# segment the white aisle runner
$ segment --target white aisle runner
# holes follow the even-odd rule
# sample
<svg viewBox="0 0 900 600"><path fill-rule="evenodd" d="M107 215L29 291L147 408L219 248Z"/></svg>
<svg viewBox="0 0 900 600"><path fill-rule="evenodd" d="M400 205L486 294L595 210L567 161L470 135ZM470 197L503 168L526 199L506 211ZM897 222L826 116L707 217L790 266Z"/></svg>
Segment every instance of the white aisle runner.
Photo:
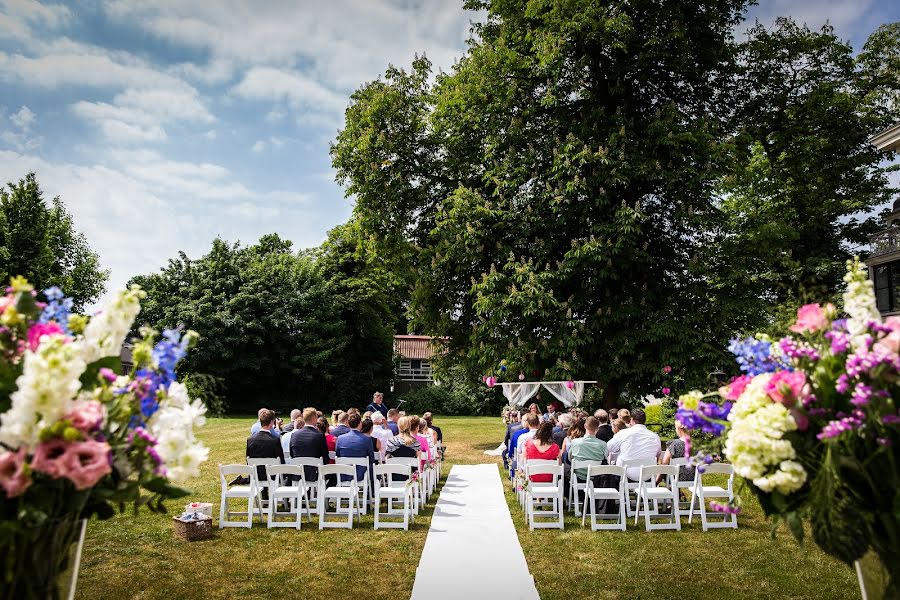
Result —
<svg viewBox="0 0 900 600"><path fill-rule="evenodd" d="M497 464L454 465L440 493L417 571L411 600L478 600L485 598L500 600L512 599L540 600L530 573L508 509Z"/></svg>

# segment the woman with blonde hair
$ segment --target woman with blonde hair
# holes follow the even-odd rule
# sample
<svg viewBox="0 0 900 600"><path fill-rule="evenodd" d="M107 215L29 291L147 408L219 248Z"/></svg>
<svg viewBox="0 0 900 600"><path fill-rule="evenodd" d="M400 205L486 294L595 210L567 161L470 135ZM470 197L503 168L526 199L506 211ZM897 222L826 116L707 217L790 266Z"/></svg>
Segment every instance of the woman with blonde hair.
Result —
<svg viewBox="0 0 900 600"><path fill-rule="evenodd" d="M405 458L420 458L421 452L421 446L419 442L412 434L412 424L411 417L403 416L398 421L399 434L388 440L385 450L388 457Z"/></svg>

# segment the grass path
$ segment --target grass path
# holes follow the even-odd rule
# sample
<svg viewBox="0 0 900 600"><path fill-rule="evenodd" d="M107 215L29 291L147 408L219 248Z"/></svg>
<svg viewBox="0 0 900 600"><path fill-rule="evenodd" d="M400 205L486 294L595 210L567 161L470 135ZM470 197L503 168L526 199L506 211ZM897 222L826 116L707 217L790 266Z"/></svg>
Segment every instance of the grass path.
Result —
<svg viewBox="0 0 900 600"><path fill-rule="evenodd" d="M271 599L275 597L397 599L409 598L433 507L431 503L409 531L373 531L371 513L353 530L319 530L314 522L301 530L233 529L219 530L211 540L186 544L172 537L170 518L142 512L136 519L130 512L105 522L91 521L88 530L77 597L84 600L129 598L169 600L222 598ZM529 532L513 495L507 491L507 500L531 571L543 600L582 598L859 598L852 571L809 545L803 551L783 531L773 543L758 506L751 503L739 519L740 529L703 533L695 523L681 532L644 532L632 527L626 532L587 532L567 514L566 530ZM212 501L217 514L219 491L217 464L244 461L244 441L253 418L211 419L200 435L212 451L200 477L187 484L195 492L189 500ZM434 422L443 428L448 449L443 475L454 465L500 461L482 453L502 440L503 426L498 418L440 417ZM168 502L171 513L179 513L186 500Z"/></svg>

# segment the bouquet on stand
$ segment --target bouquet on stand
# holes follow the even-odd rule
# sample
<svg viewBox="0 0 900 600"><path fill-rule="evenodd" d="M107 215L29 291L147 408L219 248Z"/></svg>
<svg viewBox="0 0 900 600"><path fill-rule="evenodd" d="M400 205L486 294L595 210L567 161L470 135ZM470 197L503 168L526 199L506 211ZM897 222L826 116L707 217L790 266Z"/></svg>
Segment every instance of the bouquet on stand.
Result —
<svg viewBox="0 0 900 600"><path fill-rule="evenodd" d="M699 469L721 455L733 464L737 475L744 479L776 526L783 521L798 540L804 538L804 522L809 524L814 540L825 552L857 568L862 587L866 584L860 561L880 563L884 598L900 598L900 473L897 466L900 459L900 356L900 317L883 320L876 308L874 291L864 269L856 259L848 263L844 301L845 318L840 318L834 305L809 304L800 308L791 334L777 341L761 335L730 343L743 374L712 395L694 391L680 397L676 419L692 432L702 432L709 441L688 450ZM718 509L736 511L735 505Z"/></svg>
<svg viewBox="0 0 900 600"><path fill-rule="evenodd" d="M147 506L151 511L165 512L164 499L184 496L187 492L172 484L199 474L199 465L207 459L208 451L195 437L194 428L204 424L206 409L199 400L191 401L184 385L176 381L175 368L197 336L192 332L166 331L159 340L157 332L145 328L133 348L134 369L130 375L121 375L120 350L139 311L143 293L137 286L118 292L103 310L90 318L70 313L72 303L55 287L44 291L42 300L25 279L15 277L0 300L0 559L2 598L60 598L65 584L60 575L70 567L70 551L83 535L85 520L95 514L100 520L112 517L116 508Z"/></svg>

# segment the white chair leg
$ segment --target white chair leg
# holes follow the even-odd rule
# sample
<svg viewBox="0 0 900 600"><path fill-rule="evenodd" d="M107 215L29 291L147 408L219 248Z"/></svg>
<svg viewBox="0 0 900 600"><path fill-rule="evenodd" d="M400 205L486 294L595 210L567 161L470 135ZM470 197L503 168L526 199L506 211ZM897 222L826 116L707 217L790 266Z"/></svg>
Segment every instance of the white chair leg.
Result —
<svg viewBox="0 0 900 600"><path fill-rule="evenodd" d="M225 517L227 500L223 491L220 502L220 513L219 517L220 525L220 529L224 528Z"/></svg>

